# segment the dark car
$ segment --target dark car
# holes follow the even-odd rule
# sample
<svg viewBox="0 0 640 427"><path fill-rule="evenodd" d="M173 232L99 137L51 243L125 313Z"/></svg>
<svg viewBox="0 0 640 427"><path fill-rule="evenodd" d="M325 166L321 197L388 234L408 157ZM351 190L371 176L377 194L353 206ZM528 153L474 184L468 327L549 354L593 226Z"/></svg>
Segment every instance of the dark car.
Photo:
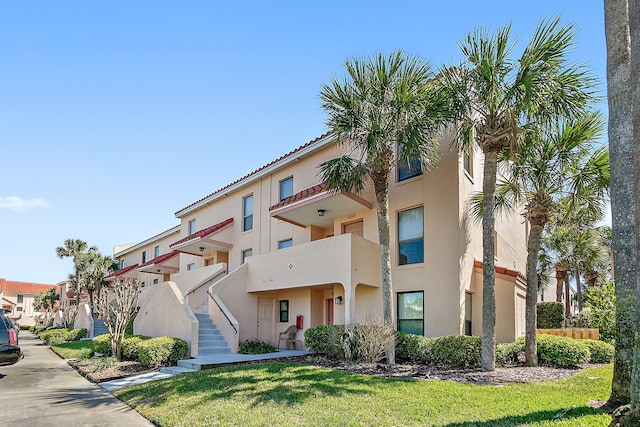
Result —
<svg viewBox="0 0 640 427"><path fill-rule="evenodd" d="M18 333L17 328L15 328L12 322L6 315L2 309L0 309L0 366L13 364L19 361L22 357L22 353L18 343Z"/></svg>

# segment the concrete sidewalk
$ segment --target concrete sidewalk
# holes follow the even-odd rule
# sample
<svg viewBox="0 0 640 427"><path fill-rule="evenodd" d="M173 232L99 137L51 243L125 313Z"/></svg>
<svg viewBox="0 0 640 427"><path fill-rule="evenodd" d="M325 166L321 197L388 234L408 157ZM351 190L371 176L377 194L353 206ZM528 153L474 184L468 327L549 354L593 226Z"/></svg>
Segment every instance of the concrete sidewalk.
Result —
<svg viewBox="0 0 640 427"><path fill-rule="evenodd" d="M153 426L149 421L99 386L82 377L62 359L56 355L34 335L27 331L20 331L19 343L25 355L24 359L11 366L0 366L0 426L39 427L50 424L62 425L66 427L87 426Z"/></svg>

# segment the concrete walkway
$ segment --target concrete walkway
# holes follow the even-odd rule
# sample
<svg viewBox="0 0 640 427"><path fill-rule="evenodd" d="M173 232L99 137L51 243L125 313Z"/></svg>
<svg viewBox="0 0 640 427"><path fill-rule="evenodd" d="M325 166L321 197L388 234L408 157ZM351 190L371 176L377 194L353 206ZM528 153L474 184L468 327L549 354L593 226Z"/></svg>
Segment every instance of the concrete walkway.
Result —
<svg viewBox="0 0 640 427"><path fill-rule="evenodd" d="M40 427L51 424L62 425L67 427L86 426L153 426L150 422L128 406L100 387L84 378L32 334L27 331L20 331L19 343L25 355L24 359L13 365L0 367L0 426Z"/></svg>

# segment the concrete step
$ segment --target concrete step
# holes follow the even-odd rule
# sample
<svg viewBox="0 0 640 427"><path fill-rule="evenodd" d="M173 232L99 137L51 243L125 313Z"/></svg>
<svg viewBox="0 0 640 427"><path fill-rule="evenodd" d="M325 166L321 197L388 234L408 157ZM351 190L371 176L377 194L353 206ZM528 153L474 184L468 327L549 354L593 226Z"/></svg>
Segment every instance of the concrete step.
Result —
<svg viewBox="0 0 640 427"><path fill-rule="evenodd" d="M199 335L199 343L214 342L220 342L220 341L224 342L224 337L220 334L216 334L218 335Z"/></svg>
<svg viewBox="0 0 640 427"><path fill-rule="evenodd" d="M180 366L171 366L169 367L164 367L160 369L160 372L163 373L171 375L177 375L185 373L195 372L197 371L196 369L188 368Z"/></svg>

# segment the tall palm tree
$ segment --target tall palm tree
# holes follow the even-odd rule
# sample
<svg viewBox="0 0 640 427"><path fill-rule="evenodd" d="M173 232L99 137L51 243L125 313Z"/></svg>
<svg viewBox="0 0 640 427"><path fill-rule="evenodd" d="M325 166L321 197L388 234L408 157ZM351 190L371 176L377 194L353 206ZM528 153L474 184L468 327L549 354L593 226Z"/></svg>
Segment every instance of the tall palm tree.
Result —
<svg viewBox="0 0 640 427"><path fill-rule="evenodd" d="M88 246L87 242L80 239L66 239L63 246L59 247L56 247L56 254L60 259L67 258L72 258L74 266L74 272L73 276L69 276L71 283L71 288L75 290L77 296L77 300L79 300L79 295L81 290L80 285L79 262L82 255L91 252L97 252L97 246Z"/></svg>
<svg viewBox="0 0 640 427"><path fill-rule="evenodd" d="M443 90L451 96L458 109L458 141L468 142L472 136L484 154L483 191L486 202L483 206L483 292L482 355L481 366L483 370L495 370L495 316L494 203L498 158L502 151L509 148L515 151L522 145L526 131L532 125L555 120L560 117L571 118L582 112L590 100L595 82L582 67L569 61L567 56L573 45L575 30L572 25L561 25L558 17L544 20L539 23L532 38L518 59L509 58L513 47L510 25L500 28L492 36L486 29L475 29L459 45L466 60L458 67L442 69Z"/></svg>
<svg viewBox="0 0 640 427"><path fill-rule="evenodd" d="M89 252L80 256L79 261L79 265L80 277L79 282L82 289L87 289L89 293L91 311L95 314L94 293L99 292L104 282L104 276L113 271L117 270L117 265L110 256L105 256L97 252Z"/></svg>
<svg viewBox="0 0 640 427"><path fill-rule="evenodd" d="M434 77L429 65L418 57L408 56L399 50L386 56L382 53L366 58L353 58L345 62L348 77L340 79L333 77L328 84L324 84L320 93L322 107L328 116L326 123L333 134L336 142L350 148L347 155L320 164L320 175L329 190L362 192L371 178L375 192L380 250L384 325L393 327L392 284L390 262L389 208L388 191L392 168L398 157L402 159L418 159L423 168L427 169L438 161L438 144L433 137L447 119L446 100L440 92L436 91L430 81ZM387 359L390 364L395 363L394 347L390 345Z"/></svg>

